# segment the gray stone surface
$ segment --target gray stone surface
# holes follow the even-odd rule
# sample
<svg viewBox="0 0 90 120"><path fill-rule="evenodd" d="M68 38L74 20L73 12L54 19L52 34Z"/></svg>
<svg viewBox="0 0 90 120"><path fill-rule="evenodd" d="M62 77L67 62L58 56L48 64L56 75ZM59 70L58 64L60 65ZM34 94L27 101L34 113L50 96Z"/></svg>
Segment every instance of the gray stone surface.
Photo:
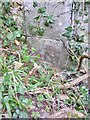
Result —
<svg viewBox="0 0 90 120"><path fill-rule="evenodd" d="M37 37L31 37L33 38L28 38L29 43L29 47L33 47L36 48L38 54L39 53L41 56L41 60L43 60L51 63L55 66L57 66L64 69L65 68L66 68L69 63L70 66L70 61L68 61L68 56L69 56L64 46L63 45L62 41L57 41L53 39L47 39L40 37L35 38Z"/></svg>
<svg viewBox="0 0 90 120"><path fill-rule="evenodd" d="M32 47L36 48L38 53L41 54L42 59L58 66L65 69L67 65L69 65L71 64L69 60L68 62L68 54L66 50L61 41L56 41L56 39L60 39L65 40L65 38L61 38L60 35L65 32L65 28L71 25L73 26L75 23L74 19L75 20L78 19L82 21L80 17L78 17L78 13L75 13L72 15L70 10L72 9L72 0L68 0L64 2L39 2L39 7L46 7L47 14L49 15L53 15L53 20L54 18L55 22L47 28L46 29L45 33L43 37L34 36L30 37L32 38L28 37L28 43L30 47ZM25 13L26 17L25 24L26 22L26 32L29 37L30 33L30 32L28 28L29 24L32 23L33 19L37 16L37 9L39 8L33 8L33 0L26 0L28 1L24 3L24 7L29 11ZM85 31L79 31L78 33L82 35L83 34L85 33L86 35ZM41 26L43 26L43 20L41 20ZM87 25L84 27L88 28ZM87 38L86 36L86 40L87 42Z"/></svg>
<svg viewBox="0 0 90 120"><path fill-rule="evenodd" d="M71 7L71 2L67 3L69 2L61 3L63 2L40 2L39 5L41 7L46 7L46 11L48 15L53 15L53 18L55 21L50 27L46 28L45 33L43 37L53 39L60 38L60 36L65 30L65 28L69 26L71 22L71 11L70 13ZM32 4L33 4L32 1L32 0L29 1L29 0L27 1L29 2L26 2L24 3L25 7L29 12L26 12L26 20L27 32L28 36L30 33L28 29L28 26L31 22L32 24L32 22L35 16L36 18L37 14L37 9L39 8L34 8ZM43 20L40 22L43 23Z"/></svg>
<svg viewBox="0 0 90 120"><path fill-rule="evenodd" d="M71 13L70 11L71 7L71 3L65 2L66 3L58 2L43 2L41 3L40 1L39 6L42 7L46 7L47 14L49 15L53 15L53 18L55 21L52 25L47 28L46 29L45 33L43 37L36 37L38 36L34 37L28 38L28 42L30 45L28 46L36 48L38 53L41 54L41 58L46 61L59 66L62 68L65 68L67 65L67 60L68 54L61 41L56 41L56 39L60 39L60 35L64 32L65 32L65 28L69 26L71 22L70 17L71 17ZM32 23L34 17L37 16L37 8L33 8L32 4L32 0L24 3L25 7L25 8L29 10L29 12L26 12L26 23L25 21L27 28L26 26L27 30L25 31L27 31L27 35L30 35L30 33L28 29L28 25L31 23ZM68 13L64 13L68 11L69 11ZM43 21L42 22L43 24Z"/></svg>

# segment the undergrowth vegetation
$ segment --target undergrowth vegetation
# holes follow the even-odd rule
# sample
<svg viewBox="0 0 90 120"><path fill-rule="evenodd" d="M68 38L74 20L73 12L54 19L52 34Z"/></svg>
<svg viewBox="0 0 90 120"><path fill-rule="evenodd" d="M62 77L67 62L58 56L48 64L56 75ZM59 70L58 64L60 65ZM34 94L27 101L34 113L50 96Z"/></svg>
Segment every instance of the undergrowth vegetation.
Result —
<svg viewBox="0 0 90 120"><path fill-rule="evenodd" d="M25 34L22 28L23 27L21 27L17 25L17 21L14 20L10 11L12 6L13 5L9 2L3 2L0 7L1 7L0 12L0 41L1 45L0 46L0 92L1 106L0 106L2 118L26 118L31 117L35 118L42 117L42 115L48 116L52 114L56 111L62 111L63 108L67 110L67 114L68 118L73 117L77 118L82 117L88 117L88 107L87 109L88 101L88 90L87 83L82 82L76 86L69 87L69 89L62 87L64 84L69 83L84 74L77 72L77 75L73 72L74 70L67 71L67 70L60 72L56 71L46 63L43 63L43 65L39 65L37 61L40 57L40 55L36 54L36 48L31 48L28 52L27 42L25 38ZM41 14L46 18L45 25L46 26L48 26L53 23L52 17L45 14L45 9L39 7L38 12ZM38 28L37 34L42 35L43 35L44 31L44 29ZM33 26L33 25L29 25L30 29L32 30L36 29ZM69 33L67 34L70 34L71 30L70 26L68 29L66 29ZM41 16L37 16L34 20L39 20ZM65 78L61 77L64 73ZM72 112L68 112L73 108ZM79 39L80 41L80 37L79 35ZM79 48L77 48L79 52ZM67 36L69 39L70 37ZM63 35L66 36L66 34ZM67 109L70 108L69 110Z"/></svg>

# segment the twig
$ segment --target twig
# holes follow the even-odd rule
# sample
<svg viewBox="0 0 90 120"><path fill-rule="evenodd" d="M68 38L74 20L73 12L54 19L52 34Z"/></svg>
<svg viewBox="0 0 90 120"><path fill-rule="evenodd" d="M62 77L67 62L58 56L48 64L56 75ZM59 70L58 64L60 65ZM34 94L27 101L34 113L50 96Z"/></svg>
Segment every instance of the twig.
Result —
<svg viewBox="0 0 90 120"><path fill-rule="evenodd" d="M80 82L85 80L89 78L90 76L88 74L84 74L86 75L81 76L73 81L69 83L66 83L62 85L63 84L58 84L60 85L60 89L67 89L72 87L80 83ZM53 81L51 80L55 77L54 75L50 81L51 82Z"/></svg>
<svg viewBox="0 0 90 120"><path fill-rule="evenodd" d="M90 56L88 55L82 55L79 60L79 62L78 66L77 71L79 71L82 65L83 59L85 59L85 58L89 60L90 60Z"/></svg>
<svg viewBox="0 0 90 120"><path fill-rule="evenodd" d="M61 89L65 88L66 89L70 88L74 86L82 81L83 81L89 78L90 76L87 74L86 74L82 76L73 81L69 83L65 83L62 87L61 85Z"/></svg>
<svg viewBox="0 0 90 120"><path fill-rule="evenodd" d="M72 55L76 58L78 65L79 63L79 59L74 52L69 46L68 40L67 43L64 39L63 41L63 37L62 39L56 39L56 41L60 41L61 40L62 41L64 46L66 49L66 50L69 54L71 57ZM84 65L82 65L83 68L86 74L86 69Z"/></svg>
<svg viewBox="0 0 90 120"><path fill-rule="evenodd" d="M79 64L79 59L76 55L71 48L69 49L76 59L78 64ZM83 68L86 74L86 69L84 65L82 65Z"/></svg>

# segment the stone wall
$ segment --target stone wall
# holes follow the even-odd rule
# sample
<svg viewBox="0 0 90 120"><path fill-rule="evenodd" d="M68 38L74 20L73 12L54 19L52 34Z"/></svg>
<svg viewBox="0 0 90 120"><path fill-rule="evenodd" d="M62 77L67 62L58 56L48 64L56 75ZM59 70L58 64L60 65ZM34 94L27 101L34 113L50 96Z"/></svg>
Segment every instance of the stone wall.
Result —
<svg viewBox="0 0 90 120"><path fill-rule="evenodd" d="M35 8L33 6L33 0L29 0L31 1L27 0L29 1L24 3L25 7L28 11L27 13L26 11L26 25L28 29L28 27L29 24L32 23L33 19L37 16L37 9L40 7L45 7L46 9L46 11L48 15L52 15L54 20L55 20L54 23L47 28L46 29L45 33L43 37L46 38L53 39L60 38L60 35L64 32L66 27L68 27L71 23L71 11L70 11L72 7L72 5L70 1L70 0L68 1L70 2L63 2L65 3L59 2L54 3L56 2L44 2L40 3L42 2L39 3L39 7ZM30 34L29 29L27 32L27 34L31 35ZM42 21L43 23L43 20Z"/></svg>
<svg viewBox="0 0 90 120"><path fill-rule="evenodd" d="M36 48L37 52L42 55L41 56L42 60L44 60L53 64L55 64L61 67L62 68L66 68L66 66L71 64L71 63L68 59L68 54L64 46L63 45L62 41L59 40L61 39L67 41L65 37L61 38L61 34L65 32L65 28L71 25L73 26L75 24L74 21L74 20L79 19L79 20L82 18L78 17L78 13L73 14L71 11L72 7L72 0L68 0L65 2L39 2L39 7L45 7L48 15L53 15L53 20L54 18L55 22L47 28L46 29L45 33L43 37L33 36L31 35L28 27L31 22L32 24L33 19L37 16L37 9L39 8L34 8L33 5L33 0L26 0L28 1L24 3L25 10L28 10L25 13L26 19L25 17L26 32L27 36L31 36L32 37L27 37L28 43L29 43L29 47L33 47ZM83 34L83 32L82 31L78 31L81 33L79 34ZM87 25L86 23L86 28L88 28ZM86 36L86 40L88 39ZM59 41L55 40L58 39ZM42 22L43 24L43 21ZM85 33L85 30L84 32Z"/></svg>
<svg viewBox="0 0 90 120"><path fill-rule="evenodd" d="M48 62L52 64L54 65L52 66L58 66L56 67L64 69L68 67L66 66L71 64L71 62L69 60L69 55L64 47L62 42L61 41L57 41L53 39L49 39L38 37L30 37L32 38L28 38L29 45L31 45L28 47L32 47L32 46L37 49L37 54L38 52L41 56L41 59L39 60L43 60Z"/></svg>

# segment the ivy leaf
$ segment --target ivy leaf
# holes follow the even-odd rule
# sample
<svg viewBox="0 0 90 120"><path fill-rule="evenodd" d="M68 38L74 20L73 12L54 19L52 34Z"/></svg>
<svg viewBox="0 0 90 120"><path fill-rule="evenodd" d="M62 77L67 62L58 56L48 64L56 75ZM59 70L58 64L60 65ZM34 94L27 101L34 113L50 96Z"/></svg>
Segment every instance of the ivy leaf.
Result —
<svg viewBox="0 0 90 120"><path fill-rule="evenodd" d="M8 102L9 101L9 97L7 96L4 97L4 102Z"/></svg>
<svg viewBox="0 0 90 120"><path fill-rule="evenodd" d="M68 32L72 32L72 27L71 26L64 29L68 31Z"/></svg>
<svg viewBox="0 0 90 120"><path fill-rule="evenodd" d="M88 23L88 19L87 19L83 21L85 22L83 23Z"/></svg>
<svg viewBox="0 0 90 120"><path fill-rule="evenodd" d="M23 57L23 61L27 63L30 62L31 56L29 55L24 55Z"/></svg>
<svg viewBox="0 0 90 120"><path fill-rule="evenodd" d="M84 2L89 3L90 3L90 0L87 0Z"/></svg>
<svg viewBox="0 0 90 120"><path fill-rule="evenodd" d="M36 51L36 49L32 47L31 50L32 53L35 53Z"/></svg>
<svg viewBox="0 0 90 120"><path fill-rule="evenodd" d="M13 113L13 118L17 118L19 116L15 113Z"/></svg>
<svg viewBox="0 0 90 120"><path fill-rule="evenodd" d="M40 117L40 113L38 112L32 112L31 117L36 118Z"/></svg>
<svg viewBox="0 0 90 120"><path fill-rule="evenodd" d="M37 28L34 28L32 31L32 35L34 36L35 35L36 36L38 32Z"/></svg>
<svg viewBox="0 0 90 120"><path fill-rule="evenodd" d="M44 7L42 7L38 9L38 13L42 13L41 14L46 12L46 8Z"/></svg>
<svg viewBox="0 0 90 120"><path fill-rule="evenodd" d="M18 109L17 108L15 113L19 115L20 114L20 110Z"/></svg>
<svg viewBox="0 0 90 120"><path fill-rule="evenodd" d="M22 102L25 104L28 104L28 100L29 101L26 97L25 100L24 98Z"/></svg>
<svg viewBox="0 0 90 120"><path fill-rule="evenodd" d="M11 41L14 41L15 37L14 38L13 33L8 32L7 35L7 39Z"/></svg>
<svg viewBox="0 0 90 120"><path fill-rule="evenodd" d="M44 24L47 28L49 26L49 22L48 24L47 19Z"/></svg>
<svg viewBox="0 0 90 120"><path fill-rule="evenodd" d="M85 30L85 26L81 26L80 30L81 28L81 30Z"/></svg>
<svg viewBox="0 0 90 120"><path fill-rule="evenodd" d="M44 99L43 95L38 95L37 98L38 101L43 101Z"/></svg>
<svg viewBox="0 0 90 120"><path fill-rule="evenodd" d="M63 33L62 36L69 38L70 38L70 34L71 36L70 32L65 32L67 33Z"/></svg>
<svg viewBox="0 0 90 120"><path fill-rule="evenodd" d="M47 18L44 24L47 28L49 25L49 24L53 24L54 20L53 20L52 16L47 16Z"/></svg>
<svg viewBox="0 0 90 120"><path fill-rule="evenodd" d="M14 36L17 37L21 37L22 33L21 29L16 30L18 31L14 31Z"/></svg>
<svg viewBox="0 0 90 120"><path fill-rule="evenodd" d="M75 20L75 23L78 24L81 22L79 20Z"/></svg>
<svg viewBox="0 0 90 120"><path fill-rule="evenodd" d="M47 14L45 12L41 15L44 17L47 17Z"/></svg>
<svg viewBox="0 0 90 120"><path fill-rule="evenodd" d="M79 13L79 17L80 16L83 14L81 10Z"/></svg>
<svg viewBox="0 0 90 120"><path fill-rule="evenodd" d="M30 24L29 27L30 30L34 30L32 29L34 28L32 24Z"/></svg>
<svg viewBox="0 0 90 120"><path fill-rule="evenodd" d="M40 18L40 14L39 16L37 16L33 19L39 20Z"/></svg>
<svg viewBox="0 0 90 120"><path fill-rule="evenodd" d="M47 22L49 23L53 23L54 21L52 17L53 16L47 16Z"/></svg>
<svg viewBox="0 0 90 120"><path fill-rule="evenodd" d="M34 0L33 2L33 6L34 8L38 6L37 0Z"/></svg>
<svg viewBox="0 0 90 120"><path fill-rule="evenodd" d="M81 35L79 39L79 42L84 42L84 37L86 36L82 35Z"/></svg>
<svg viewBox="0 0 90 120"><path fill-rule="evenodd" d="M86 86L83 86L80 88L80 92L84 94L84 95L87 94L88 96L88 88L87 90Z"/></svg>
<svg viewBox="0 0 90 120"><path fill-rule="evenodd" d="M19 118L28 118L28 116L27 112L22 111L19 116Z"/></svg>
<svg viewBox="0 0 90 120"><path fill-rule="evenodd" d="M38 28L38 33L40 36L44 36L43 35L45 31L44 28Z"/></svg>
<svg viewBox="0 0 90 120"><path fill-rule="evenodd" d="M4 46L8 46L10 43L7 39L4 39Z"/></svg>

